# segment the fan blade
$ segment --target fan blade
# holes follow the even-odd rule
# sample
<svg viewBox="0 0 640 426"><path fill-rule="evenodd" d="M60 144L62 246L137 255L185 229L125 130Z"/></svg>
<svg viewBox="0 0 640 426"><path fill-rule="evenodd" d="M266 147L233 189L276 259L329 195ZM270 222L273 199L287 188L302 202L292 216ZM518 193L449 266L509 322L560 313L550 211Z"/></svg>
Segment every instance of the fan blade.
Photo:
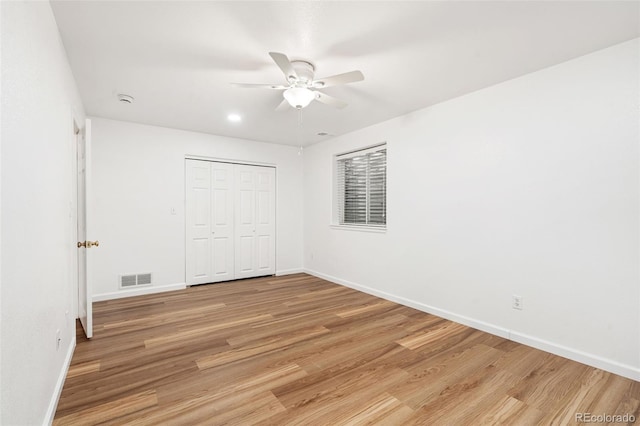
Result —
<svg viewBox="0 0 640 426"><path fill-rule="evenodd" d="M288 86L281 85L263 84L254 84L236 83L232 83L230 84L234 87L243 88L256 88L273 89L282 90L287 89Z"/></svg>
<svg viewBox="0 0 640 426"><path fill-rule="evenodd" d="M314 81L312 85L316 88L323 88L338 85L346 84L360 81L364 80L364 76L361 71L352 71L345 73L336 75L320 79Z"/></svg>
<svg viewBox="0 0 640 426"><path fill-rule="evenodd" d="M275 62L285 75L287 82L290 82L292 79L297 80L298 78L297 74L294 69L290 61L286 55L281 53L275 52L269 52L269 54Z"/></svg>
<svg viewBox="0 0 640 426"><path fill-rule="evenodd" d="M290 106L287 100L286 99L282 99L284 100L276 107L275 111L281 112L286 110L289 109Z"/></svg>
<svg viewBox="0 0 640 426"><path fill-rule="evenodd" d="M341 109L349 105L345 102L339 99L330 96L325 94L318 91L314 91L315 95L315 99L322 103Z"/></svg>

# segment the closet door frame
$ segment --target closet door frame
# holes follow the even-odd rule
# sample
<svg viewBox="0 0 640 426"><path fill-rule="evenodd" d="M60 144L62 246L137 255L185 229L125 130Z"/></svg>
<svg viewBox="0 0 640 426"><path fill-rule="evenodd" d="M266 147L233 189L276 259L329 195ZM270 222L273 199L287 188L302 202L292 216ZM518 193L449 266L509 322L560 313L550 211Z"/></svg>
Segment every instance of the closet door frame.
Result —
<svg viewBox="0 0 640 426"><path fill-rule="evenodd" d="M188 191L188 178L189 171L188 160L196 160L210 162L211 172L211 226L212 238L210 238L211 268L211 280L204 281L190 282L188 266L190 262L189 256L189 218L187 193L185 192L185 279L187 286L261 276L276 275L276 203L277 197L276 190L277 166L269 163L248 162L219 158L194 155L185 155L185 190ZM271 252L272 266L268 268L264 266L264 260L260 266L260 256L264 256L264 251L260 252L260 243L257 237L253 244L256 267L253 275L242 274L238 275L235 269L237 264L236 256L238 244L237 240L233 241L233 257L231 261L232 274L216 277L214 272L213 259L215 226L213 193L214 189L214 176L213 163L230 164L233 177L233 210L232 214L234 222L233 227L233 237L236 238L236 218L235 207L237 203L237 197L235 171L233 166L252 166L271 169L273 170L272 194L270 210L270 217L273 222L271 240L269 246ZM256 209L253 213L257 221L259 214ZM254 205L259 201L254 198ZM256 229L261 228L258 223ZM254 193L258 194L258 188ZM264 242L261 249L264 249Z"/></svg>

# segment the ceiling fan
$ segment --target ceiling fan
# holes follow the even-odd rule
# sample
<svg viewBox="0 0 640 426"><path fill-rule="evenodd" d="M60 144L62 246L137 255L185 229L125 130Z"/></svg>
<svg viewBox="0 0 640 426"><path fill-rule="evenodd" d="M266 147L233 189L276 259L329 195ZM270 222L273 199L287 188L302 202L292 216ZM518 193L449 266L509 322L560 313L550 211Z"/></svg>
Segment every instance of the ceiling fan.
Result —
<svg viewBox="0 0 640 426"><path fill-rule="evenodd" d="M345 108L348 104L341 100L322 93L318 89L365 80L361 71L353 71L319 79L314 79L315 66L309 62L301 60L290 61L286 54L275 52L268 53L284 74L286 79L286 84L254 84L232 83L233 87L250 88L258 88L284 90L283 94L284 100L275 110L282 110L290 106L297 109L301 109L309 105L311 101L316 100L322 103L338 108Z"/></svg>

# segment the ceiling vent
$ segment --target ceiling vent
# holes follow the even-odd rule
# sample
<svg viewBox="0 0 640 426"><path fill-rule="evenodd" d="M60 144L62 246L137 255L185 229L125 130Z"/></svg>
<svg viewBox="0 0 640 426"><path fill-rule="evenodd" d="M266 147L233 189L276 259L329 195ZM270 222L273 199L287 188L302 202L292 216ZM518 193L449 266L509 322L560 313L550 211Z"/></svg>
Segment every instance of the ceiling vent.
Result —
<svg viewBox="0 0 640 426"><path fill-rule="evenodd" d="M134 98L132 96L124 94L118 94L117 97L120 102L128 104L132 104L134 102Z"/></svg>
<svg viewBox="0 0 640 426"><path fill-rule="evenodd" d="M152 284L152 273L142 273L140 274L131 274L123 275L119 276L119 288L124 289L141 286L147 286Z"/></svg>

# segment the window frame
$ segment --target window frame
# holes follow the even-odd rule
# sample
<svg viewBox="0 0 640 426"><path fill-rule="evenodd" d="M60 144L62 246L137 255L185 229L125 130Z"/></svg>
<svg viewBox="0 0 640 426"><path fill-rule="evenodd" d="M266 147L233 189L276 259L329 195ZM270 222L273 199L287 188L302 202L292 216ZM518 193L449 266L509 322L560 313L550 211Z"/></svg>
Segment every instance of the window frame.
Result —
<svg viewBox="0 0 640 426"><path fill-rule="evenodd" d="M387 192L388 160L388 145L386 141L377 144L351 150L336 154L332 156L332 176L333 180L332 213L332 218L330 226L333 229L337 229L381 233L385 233L388 225L386 210ZM340 202L344 202L344 198L340 196L341 189L344 190L344 187L341 188L339 182L339 161L345 159L357 157L375 152L385 150L385 207L384 224L366 223L340 223ZM366 193L369 194L369 187L370 183L369 176L369 167L367 167L367 173L366 182L367 188ZM366 217L369 218L370 200L367 194L366 209Z"/></svg>

